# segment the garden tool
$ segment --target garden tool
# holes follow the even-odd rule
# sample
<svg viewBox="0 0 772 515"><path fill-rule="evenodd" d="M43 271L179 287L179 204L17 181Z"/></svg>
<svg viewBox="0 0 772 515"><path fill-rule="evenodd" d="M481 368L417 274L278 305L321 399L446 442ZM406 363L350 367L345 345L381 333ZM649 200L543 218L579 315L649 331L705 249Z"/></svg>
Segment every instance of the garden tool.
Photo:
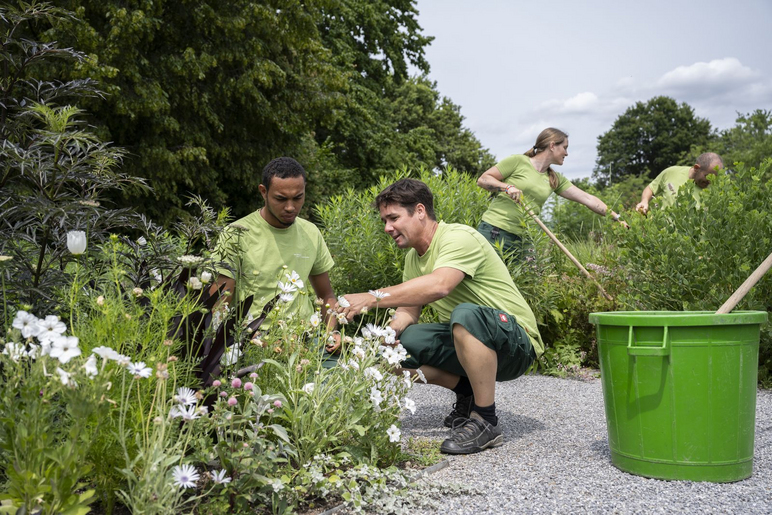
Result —
<svg viewBox="0 0 772 515"><path fill-rule="evenodd" d="M716 312L716 314L723 314L731 312L748 292L772 266L772 254L770 254L745 281L721 307Z"/></svg>

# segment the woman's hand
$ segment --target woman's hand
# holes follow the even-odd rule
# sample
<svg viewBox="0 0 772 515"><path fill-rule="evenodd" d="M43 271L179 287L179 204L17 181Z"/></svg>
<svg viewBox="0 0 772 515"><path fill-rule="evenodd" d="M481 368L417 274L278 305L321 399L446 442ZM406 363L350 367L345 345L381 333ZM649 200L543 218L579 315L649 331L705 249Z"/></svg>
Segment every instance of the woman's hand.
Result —
<svg viewBox="0 0 772 515"><path fill-rule="evenodd" d="M519 203L522 197L522 191L513 185L508 185L505 189L504 193L511 198L515 202Z"/></svg>

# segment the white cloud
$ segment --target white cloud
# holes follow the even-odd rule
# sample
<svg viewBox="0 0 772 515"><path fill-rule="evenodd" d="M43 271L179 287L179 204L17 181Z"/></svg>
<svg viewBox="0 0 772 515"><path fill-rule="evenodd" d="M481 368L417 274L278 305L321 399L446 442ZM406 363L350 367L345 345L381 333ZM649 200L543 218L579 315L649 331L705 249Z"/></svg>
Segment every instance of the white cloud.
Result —
<svg viewBox="0 0 772 515"><path fill-rule="evenodd" d="M759 77L759 73L743 65L737 58L731 57L707 62L698 62L688 66L680 66L664 74L657 82L658 87L669 89L685 89L690 90L696 88L724 91L740 86L746 85Z"/></svg>

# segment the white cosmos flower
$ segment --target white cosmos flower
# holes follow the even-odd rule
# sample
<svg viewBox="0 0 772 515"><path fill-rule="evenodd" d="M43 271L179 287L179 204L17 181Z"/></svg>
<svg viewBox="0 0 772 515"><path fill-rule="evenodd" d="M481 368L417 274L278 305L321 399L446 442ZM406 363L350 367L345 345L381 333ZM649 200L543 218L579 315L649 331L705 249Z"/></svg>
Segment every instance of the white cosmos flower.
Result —
<svg viewBox="0 0 772 515"><path fill-rule="evenodd" d="M315 384L313 383L307 383L302 387L302 391L305 393L310 395L314 390L315 386Z"/></svg>
<svg viewBox="0 0 772 515"><path fill-rule="evenodd" d="M223 469L212 473L212 480L217 484L226 484L231 482L231 477L226 477L226 470Z"/></svg>
<svg viewBox="0 0 772 515"><path fill-rule="evenodd" d="M295 271L294 270L289 274L285 274L288 279L288 281L297 287L297 288L301 289L304 287L304 283L300 278L299 274Z"/></svg>
<svg viewBox="0 0 772 515"><path fill-rule="evenodd" d="M319 326L321 322L321 317L319 312L315 312L310 318L309 320L313 328L314 327L315 328Z"/></svg>
<svg viewBox="0 0 772 515"><path fill-rule="evenodd" d="M343 296L338 296L337 299L339 306L343 308L347 308L350 307L350 302Z"/></svg>
<svg viewBox="0 0 772 515"><path fill-rule="evenodd" d="M405 397L403 400L403 404L404 408L408 410L413 414L415 413L416 407L415 403L412 399Z"/></svg>
<svg viewBox="0 0 772 515"><path fill-rule="evenodd" d="M177 389L177 393L174 397L173 400L178 403L186 406L191 405L195 405L197 402L196 392L190 388L186 387L181 387Z"/></svg>
<svg viewBox="0 0 772 515"><path fill-rule="evenodd" d="M48 315L42 320L38 320L39 333L36 335L39 341L50 340L59 336L66 332L66 325L60 321L58 317L53 315Z"/></svg>
<svg viewBox="0 0 772 515"><path fill-rule="evenodd" d="M66 386L72 385L75 386L77 385L71 379L71 374L58 367L57 366L56 371L59 374L61 382Z"/></svg>
<svg viewBox="0 0 772 515"><path fill-rule="evenodd" d="M377 300L381 300L389 296L390 296L390 294L386 292L379 290L369 290L368 293L374 296Z"/></svg>
<svg viewBox="0 0 772 515"><path fill-rule="evenodd" d="M290 303L294 300L295 296L290 293L283 293L279 295L279 300L284 303Z"/></svg>
<svg viewBox="0 0 772 515"><path fill-rule="evenodd" d="M383 402L383 399L382 392L375 387L371 387L370 399L373 404L377 407L379 407L381 402Z"/></svg>
<svg viewBox="0 0 772 515"><path fill-rule="evenodd" d="M400 441L401 433L400 429L398 428L393 424L392 424L387 431L387 433L389 437L390 442L398 442Z"/></svg>
<svg viewBox="0 0 772 515"><path fill-rule="evenodd" d="M278 280L277 285L279 289L282 293L287 294L295 292L298 288L293 284L289 282L285 283L281 282L283 281L279 281Z"/></svg>
<svg viewBox="0 0 772 515"><path fill-rule="evenodd" d="M36 337L40 330L38 323L38 318L34 315L25 311L19 310L16 314L12 324L13 327L20 330L23 338Z"/></svg>
<svg viewBox="0 0 772 515"><path fill-rule="evenodd" d="M199 474L192 465L185 464L180 466L179 465L174 467L172 474L175 486L186 488L194 488L199 478Z"/></svg>
<svg viewBox="0 0 772 515"><path fill-rule="evenodd" d="M87 245L87 240L85 231L69 231L67 234L67 246L69 251L74 255L79 255L84 253L86 249Z"/></svg>
<svg viewBox="0 0 772 515"><path fill-rule="evenodd" d="M97 362L95 354L91 354L82 368L84 368L87 375L92 378L96 377L98 374Z"/></svg>
<svg viewBox="0 0 772 515"><path fill-rule="evenodd" d="M120 355L117 351L109 347L104 346L100 346L93 349L92 350L93 353L99 356L105 360L117 360Z"/></svg>
<svg viewBox="0 0 772 515"><path fill-rule="evenodd" d="M67 364L72 358L81 354L81 350L78 346L78 338L73 336L63 337L57 338L51 341L51 346L49 354L52 358L58 358L61 364Z"/></svg>
<svg viewBox="0 0 772 515"><path fill-rule="evenodd" d="M138 362L136 363L130 363L127 365L127 369L130 373L136 377L141 378L149 378L152 372L152 368L146 366L145 362Z"/></svg>
<svg viewBox="0 0 772 515"><path fill-rule="evenodd" d="M200 290L203 288L203 284L201 280L197 277L194 276L189 278L188 283L188 284L192 289L196 290Z"/></svg>

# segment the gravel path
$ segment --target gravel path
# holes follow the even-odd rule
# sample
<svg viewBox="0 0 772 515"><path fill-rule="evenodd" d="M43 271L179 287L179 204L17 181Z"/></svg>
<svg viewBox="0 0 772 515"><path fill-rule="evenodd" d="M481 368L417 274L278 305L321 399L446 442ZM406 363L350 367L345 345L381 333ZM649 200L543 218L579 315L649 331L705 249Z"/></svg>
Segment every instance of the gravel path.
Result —
<svg viewBox="0 0 772 515"><path fill-rule="evenodd" d="M624 473L611 464L606 432L601 383L599 379L583 381L533 375L497 385L497 410L504 430L505 442L503 446L470 456L448 457L449 466L422 479L432 485L464 485L474 493L460 496L450 495L442 500L440 510L413 513L469 514L554 513L772 513L772 391L758 391L757 402L754 472L751 478L735 483L722 484L655 480ZM410 395L417 403L416 414L403 418L403 438L412 436L444 439L449 431L441 426L454 398L451 392L435 386L415 385Z"/></svg>

